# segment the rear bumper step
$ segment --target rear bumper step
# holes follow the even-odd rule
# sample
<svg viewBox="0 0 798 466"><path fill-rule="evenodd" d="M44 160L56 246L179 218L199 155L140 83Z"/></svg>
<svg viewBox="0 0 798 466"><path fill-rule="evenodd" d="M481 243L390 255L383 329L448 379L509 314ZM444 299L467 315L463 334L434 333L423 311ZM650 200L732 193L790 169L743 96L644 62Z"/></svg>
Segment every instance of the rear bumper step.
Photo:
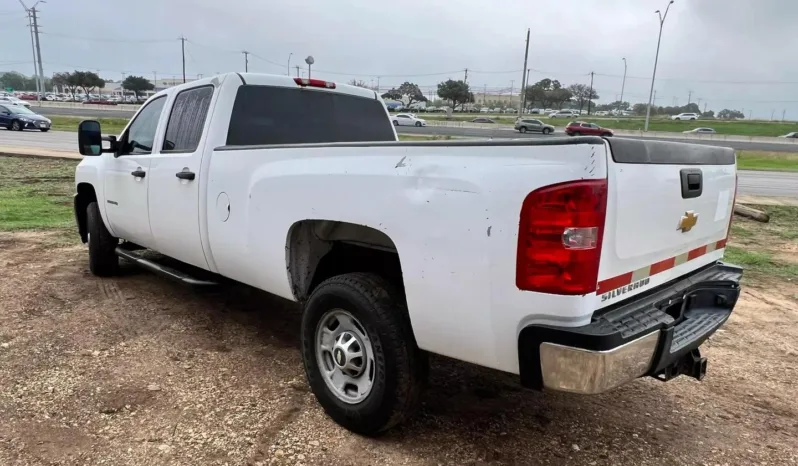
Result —
<svg viewBox="0 0 798 466"><path fill-rule="evenodd" d="M699 355L698 347L729 318L739 296L739 282L742 276L742 268L718 262L689 276L620 305L593 318L593 322L583 327L562 327L535 325L524 328L519 337L519 358L521 381L524 386L536 389L549 389L587 394L601 393L639 377L648 375L666 381L683 374L701 380L706 373L707 361Z"/></svg>

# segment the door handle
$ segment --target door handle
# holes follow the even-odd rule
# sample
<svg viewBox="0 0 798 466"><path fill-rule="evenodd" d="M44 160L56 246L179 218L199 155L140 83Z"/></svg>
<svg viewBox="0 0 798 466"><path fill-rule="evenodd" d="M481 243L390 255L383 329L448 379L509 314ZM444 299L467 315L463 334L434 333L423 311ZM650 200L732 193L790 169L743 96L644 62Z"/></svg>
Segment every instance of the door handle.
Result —
<svg viewBox="0 0 798 466"><path fill-rule="evenodd" d="M183 180L187 180L191 181L195 179L195 173L188 171L180 171L182 172L177 172L175 176L179 179Z"/></svg>
<svg viewBox="0 0 798 466"><path fill-rule="evenodd" d="M136 170L131 172L131 174L132 176L142 178L146 176L146 172L144 170L138 169Z"/></svg>

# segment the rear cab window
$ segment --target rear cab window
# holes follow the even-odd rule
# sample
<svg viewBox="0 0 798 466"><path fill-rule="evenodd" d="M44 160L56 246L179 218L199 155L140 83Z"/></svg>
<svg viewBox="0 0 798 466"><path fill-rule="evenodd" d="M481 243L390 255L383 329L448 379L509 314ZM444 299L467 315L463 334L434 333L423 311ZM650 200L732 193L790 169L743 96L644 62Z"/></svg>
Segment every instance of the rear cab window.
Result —
<svg viewBox="0 0 798 466"><path fill-rule="evenodd" d="M176 96L167 125L166 132L161 151L171 153L178 152L195 152L200 141L214 91L213 86L209 85L182 91Z"/></svg>
<svg viewBox="0 0 798 466"><path fill-rule="evenodd" d="M375 98L368 98L321 90L255 85L243 85L238 90L233 108L226 142L228 146L347 142L396 141L392 124L381 102Z"/></svg>

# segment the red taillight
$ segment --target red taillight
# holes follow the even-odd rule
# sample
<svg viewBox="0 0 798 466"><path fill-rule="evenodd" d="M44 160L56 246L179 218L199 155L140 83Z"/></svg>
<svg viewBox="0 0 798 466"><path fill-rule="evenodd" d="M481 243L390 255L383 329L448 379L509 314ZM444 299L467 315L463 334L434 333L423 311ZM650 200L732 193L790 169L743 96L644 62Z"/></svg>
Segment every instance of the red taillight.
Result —
<svg viewBox="0 0 798 466"><path fill-rule="evenodd" d="M312 79L302 78L296 77L298 78L294 78L295 83L301 86L306 87L315 87L331 89L335 89L337 85L333 82L328 82L323 80L317 79Z"/></svg>
<svg viewBox="0 0 798 466"><path fill-rule="evenodd" d="M596 289L607 202L607 180L603 179L568 182L544 187L530 193L523 202L520 219L516 277L517 288L523 290L565 295L579 295L593 293Z"/></svg>

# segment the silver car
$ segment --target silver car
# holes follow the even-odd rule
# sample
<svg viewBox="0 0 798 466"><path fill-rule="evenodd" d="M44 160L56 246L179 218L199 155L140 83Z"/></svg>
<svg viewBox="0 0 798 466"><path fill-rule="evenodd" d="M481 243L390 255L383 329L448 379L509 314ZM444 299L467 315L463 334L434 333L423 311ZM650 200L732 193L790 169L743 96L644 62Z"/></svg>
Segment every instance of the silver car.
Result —
<svg viewBox="0 0 798 466"><path fill-rule="evenodd" d="M515 130L516 130L522 133L531 132L539 132L545 135L550 134L554 132L554 127L543 123L539 120L535 119L518 119L515 124Z"/></svg>

